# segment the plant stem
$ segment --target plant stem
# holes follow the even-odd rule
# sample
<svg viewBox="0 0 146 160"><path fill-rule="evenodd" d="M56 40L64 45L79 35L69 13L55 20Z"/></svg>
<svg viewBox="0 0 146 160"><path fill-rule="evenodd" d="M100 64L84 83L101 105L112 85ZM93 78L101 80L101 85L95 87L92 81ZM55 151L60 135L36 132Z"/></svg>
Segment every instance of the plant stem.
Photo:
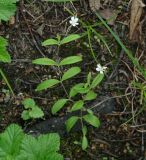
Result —
<svg viewBox="0 0 146 160"><path fill-rule="evenodd" d="M9 89L13 95L14 96L15 96L14 92L7 78L1 68L0 69L0 73L2 77L7 85Z"/></svg>

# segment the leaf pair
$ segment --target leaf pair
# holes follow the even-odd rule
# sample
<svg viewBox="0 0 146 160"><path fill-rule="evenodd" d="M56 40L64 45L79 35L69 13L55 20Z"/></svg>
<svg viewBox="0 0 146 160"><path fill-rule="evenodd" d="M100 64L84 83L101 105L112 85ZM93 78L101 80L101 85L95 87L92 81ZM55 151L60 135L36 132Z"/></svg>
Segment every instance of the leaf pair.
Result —
<svg viewBox="0 0 146 160"><path fill-rule="evenodd" d="M82 57L80 56L70 56L68 57L67 57L60 61L59 63L54 61L54 60L47 58L39 58L35 60L32 61L33 64L43 65L54 66L60 66L73 64L78 62L82 61Z"/></svg>
<svg viewBox="0 0 146 160"><path fill-rule="evenodd" d="M51 88L57 84L58 84L64 81L73 77L79 73L80 73L81 69L78 67L73 67L71 68L64 73L61 79L62 80L53 79L49 79L48 81L48 79L42 82L37 86L36 91L40 91L46 89Z"/></svg>
<svg viewBox="0 0 146 160"><path fill-rule="evenodd" d="M83 116L82 119L83 120L89 124L97 128L100 126L100 121L99 120L95 115L91 114L87 114ZM80 117L77 116L73 116L69 118L66 122L66 127L68 132L71 130L80 118Z"/></svg>
<svg viewBox="0 0 146 160"><path fill-rule="evenodd" d="M60 37L57 39L49 39L45 40L42 44L42 46L54 45L58 45L58 46L71 42L80 38L81 36L78 34L70 34L72 35L67 35L69 36L65 37L61 40L60 41Z"/></svg>

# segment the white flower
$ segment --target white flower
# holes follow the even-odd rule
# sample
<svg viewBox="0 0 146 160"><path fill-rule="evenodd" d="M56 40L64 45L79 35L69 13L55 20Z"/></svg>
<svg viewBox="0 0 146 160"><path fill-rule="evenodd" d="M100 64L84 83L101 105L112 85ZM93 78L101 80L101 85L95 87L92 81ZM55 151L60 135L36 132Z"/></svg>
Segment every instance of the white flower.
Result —
<svg viewBox="0 0 146 160"><path fill-rule="evenodd" d="M97 64L96 71L100 72L100 74L104 74L105 70L106 72L107 67L103 66L102 66L99 64Z"/></svg>
<svg viewBox="0 0 146 160"><path fill-rule="evenodd" d="M75 26L79 25L78 20L80 20L76 17L74 16L70 18L72 19L68 22L71 24L71 25L75 27Z"/></svg>

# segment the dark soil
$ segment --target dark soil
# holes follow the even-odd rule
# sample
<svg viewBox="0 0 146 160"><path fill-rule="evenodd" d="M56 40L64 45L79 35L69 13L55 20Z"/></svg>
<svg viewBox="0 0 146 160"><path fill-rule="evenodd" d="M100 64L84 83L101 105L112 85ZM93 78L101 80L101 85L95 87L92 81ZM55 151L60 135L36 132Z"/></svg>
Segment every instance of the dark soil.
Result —
<svg viewBox="0 0 146 160"><path fill-rule="evenodd" d="M0 24L0 34L8 39L9 43L8 49L12 58L12 63L8 64L1 64L1 65L11 84L15 94L15 98L2 90L7 89L7 87L3 80L0 84L1 91L0 96L0 117L1 121L0 126L0 130L3 131L9 124L14 123L20 124L24 128L33 126L40 122L45 121L41 119L25 122L21 119L21 115L23 108L21 102L24 98L29 97L33 98L36 102L43 110L45 114L44 120L45 119L59 118L51 115L50 111L51 107L55 100L64 95L64 91L59 86L50 90L39 92L34 92L37 84L49 77L55 77L56 75L54 70L50 67L38 66L32 64L31 61L37 58L44 57L55 58L62 58L71 55L76 55L81 54L83 57L83 63L81 64L82 72L79 77L74 78L71 82L65 84L68 88L73 84L84 81L88 72L90 71L94 74L96 74L96 63L92 57L90 49L84 45L85 42L89 43L86 38L65 46L57 57L55 47L42 47L41 42L48 38L54 38L58 34L65 36L69 26L68 22L71 16L65 9L66 7L72 11L76 8L79 19L80 18L85 22L93 24L97 21L100 22L96 16L89 8L88 2L75 2L74 5L70 4L57 4L45 2L38 0L34 1L21 1L18 6L14 24L4 23ZM95 28L106 40L112 52L111 56L104 45L93 40L92 45L98 61L109 68L104 81L100 87L98 87L96 91L99 96L109 96L114 99L115 103L114 112L106 114L100 114L101 126L97 129L89 127L88 131L89 145L87 151L82 151L80 146L74 144L73 141L80 141L81 135L80 130L62 137L61 150L64 157L73 160L92 160L107 160L105 159L113 160L117 159L126 160L137 160L144 159L146 156L145 128L146 118L145 109L135 117L131 119L135 111L137 114L143 106L139 104L140 91L132 88L129 83L136 78L142 82L146 81L137 71L131 62L112 36L103 25ZM112 1L111 3L107 3L104 8L118 9L122 6L122 9L117 18L114 25L110 26L128 48L132 50L136 57L141 57L140 60L141 65L146 66L145 45L146 40L145 36L146 28L143 24L143 39L138 43L131 43L128 38L128 27L130 12L128 8L128 2L116 1ZM69 33L82 33L86 29L79 25L79 27L70 29ZM65 108L59 115L59 117L66 116L66 112Z"/></svg>

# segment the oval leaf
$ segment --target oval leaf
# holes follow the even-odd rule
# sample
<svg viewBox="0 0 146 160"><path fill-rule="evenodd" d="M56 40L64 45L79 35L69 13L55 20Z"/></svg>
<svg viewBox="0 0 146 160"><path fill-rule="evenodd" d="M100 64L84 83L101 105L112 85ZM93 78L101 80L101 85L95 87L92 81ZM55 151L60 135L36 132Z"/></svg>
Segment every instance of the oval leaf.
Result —
<svg viewBox="0 0 146 160"><path fill-rule="evenodd" d="M82 61L82 57L80 56L71 56L66 58L65 58L61 61L59 65L61 66L62 65L67 65L76 63Z"/></svg>
<svg viewBox="0 0 146 160"><path fill-rule="evenodd" d="M100 122L98 118L92 114L86 114L88 115L84 115L83 118L85 121L95 127L99 127L100 126Z"/></svg>
<svg viewBox="0 0 146 160"><path fill-rule="evenodd" d="M42 82L37 86L36 91L40 91L45 89L50 88L59 83L60 81L56 79L48 79L50 80L46 80Z"/></svg>
<svg viewBox="0 0 146 160"><path fill-rule="evenodd" d="M95 92L91 91L90 91L85 95L84 100L92 100L96 98L97 96L97 94Z"/></svg>
<svg viewBox="0 0 146 160"><path fill-rule="evenodd" d="M78 39L81 37L79 34L72 34L62 39L60 43L61 45L64 44L65 44Z"/></svg>
<svg viewBox="0 0 146 160"><path fill-rule="evenodd" d="M66 122L66 123L67 132L71 132L70 131L76 123L78 121L79 117L75 116L73 116L69 118Z"/></svg>
<svg viewBox="0 0 146 160"><path fill-rule="evenodd" d="M78 100L80 101L75 102L71 109L71 111L81 110L79 109L83 108L84 103L83 100Z"/></svg>
<svg viewBox="0 0 146 160"><path fill-rule="evenodd" d="M58 45L58 41L54 39L49 39L45 40L42 44L42 46L54 45Z"/></svg>
<svg viewBox="0 0 146 160"><path fill-rule="evenodd" d="M53 106L51 110L52 111L52 115L53 114L57 113L61 108L62 110L62 108L66 103L68 100L69 99L59 99Z"/></svg>
<svg viewBox="0 0 146 160"><path fill-rule="evenodd" d="M85 150L87 149L88 145L88 140L86 136L83 136L82 141L82 149Z"/></svg>
<svg viewBox="0 0 146 160"><path fill-rule="evenodd" d="M93 80L91 86L91 88L95 88L103 79L104 78L104 74L98 74Z"/></svg>
<svg viewBox="0 0 146 160"><path fill-rule="evenodd" d="M32 61L33 64L44 65L57 65L57 64L54 60L47 58L39 58L37 59Z"/></svg>
<svg viewBox="0 0 146 160"><path fill-rule="evenodd" d="M70 89L69 97L70 95L70 97L74 97L78 92L77 92L76 88L82 88L84 85L84 83L80 83L78 84L77 84Z"/></svg>
<svg viewBox="0 0 146 160"><path fill-rule="evenodd" d="M81 69L78 67L73 67L71 68L65 72L61 80L63 81L68 79L78 74L79 72L80 74Z"/></svg>

